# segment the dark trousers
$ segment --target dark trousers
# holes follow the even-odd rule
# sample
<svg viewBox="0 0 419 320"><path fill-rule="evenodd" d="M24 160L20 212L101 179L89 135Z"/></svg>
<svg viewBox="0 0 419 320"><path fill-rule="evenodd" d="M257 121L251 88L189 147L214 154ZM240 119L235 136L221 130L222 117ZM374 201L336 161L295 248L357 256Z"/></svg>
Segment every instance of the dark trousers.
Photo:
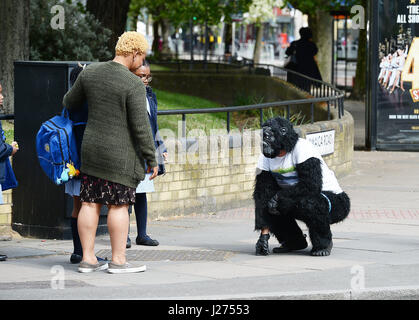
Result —
<svg viewBox="0 0 419 320"><path fill-rule="evenodd" d="M305 240L304 235L302 231L294 218L288 215L273 215L269 213L267 208L256 208L255 221L255 230L261 230L267 228L274 234L277 239L280 243L286 242L289 244L297 244Z"/></svg>
<svg viewBox="0 0 419 320"><path fill-rule="evenodd" d="M137 235L139 238L143 238L147 235L146 231L147 219L147 198L146 193L136 193L136 201L134 205L135 214L136 218L137 230Z"/></svg>

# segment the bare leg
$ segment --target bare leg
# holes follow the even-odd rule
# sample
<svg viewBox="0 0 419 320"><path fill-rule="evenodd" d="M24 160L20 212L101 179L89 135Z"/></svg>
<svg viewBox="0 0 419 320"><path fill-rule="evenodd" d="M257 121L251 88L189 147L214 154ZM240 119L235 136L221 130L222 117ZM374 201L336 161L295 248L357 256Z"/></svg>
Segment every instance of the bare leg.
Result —
<svg viewBox="0 0 419 320"><path fill-rule="evenodd" d="M396 79L395 80L392 88L390 92L391 93L393 93L396 87L397 86L398 86L399 81L400 77L400 73L401 72L397 71Z"/></svg>
<svg viewBox="0 0 419 320"><path fill-rule="evenodd" d="M83 261L84 261L90 264L97 264L97 259L94 250L95 238L100 214L101 204L95 203L82 202L82 203L78 218L78 228L80 239L82 245L83 251Z"/></svg>
<svg viewBox="0 0 419 320"><path fill-rule="evenodd" d="M110 235L111 244L112 250L112 261L116 264L126 264L126 245L128 233L129 218L128 209L128 205L121 205L117 206L111 205L107 207L109 208L107 222Z"/></svg>

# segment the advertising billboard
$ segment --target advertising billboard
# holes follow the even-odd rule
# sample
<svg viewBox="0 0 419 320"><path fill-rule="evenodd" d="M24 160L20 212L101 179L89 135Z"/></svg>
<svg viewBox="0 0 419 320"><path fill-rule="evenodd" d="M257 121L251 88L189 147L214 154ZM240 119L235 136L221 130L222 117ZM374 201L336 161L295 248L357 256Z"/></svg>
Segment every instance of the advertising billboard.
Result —
<svg viewBox="0 0 419 320"><path fill-rule="evenodd" d="M419 150L419 0L380 0L372 2L375 13L372 18L372 40L370 48L374 57L371 61L372 78L373 105L375 125L375 141L377 149L398 150Z"/></svg>

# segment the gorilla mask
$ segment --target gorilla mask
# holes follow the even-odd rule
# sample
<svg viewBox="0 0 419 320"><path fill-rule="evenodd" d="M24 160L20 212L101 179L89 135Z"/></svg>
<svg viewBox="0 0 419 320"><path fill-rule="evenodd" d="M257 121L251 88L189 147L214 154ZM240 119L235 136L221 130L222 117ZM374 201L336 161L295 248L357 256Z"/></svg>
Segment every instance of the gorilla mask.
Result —
<svg viewBox="0 0 419 320"><path fill-rule="evenodd" d="M265 122L262 127L263 133L263 153L265 157L273 159L279 156L281 150L287 151L287 153L292 151L296 144L298 140L298 135L294 130L292 124L287 120L278 116L277 118L270 119Z"/></svg>

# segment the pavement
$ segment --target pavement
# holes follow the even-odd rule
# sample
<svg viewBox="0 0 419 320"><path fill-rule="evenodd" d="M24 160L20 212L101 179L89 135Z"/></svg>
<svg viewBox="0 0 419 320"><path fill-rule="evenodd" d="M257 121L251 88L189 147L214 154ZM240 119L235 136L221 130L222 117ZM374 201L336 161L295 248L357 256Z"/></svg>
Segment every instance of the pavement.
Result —
<svg viewBox="0 0 419 320"><path fill-rule="evenodd" d="M304 251L280 255L274 254L265 257L255 256L255 244L259 236L253 229L253 208L242 208L224 211L211 215L198 215L148 222L148 233L161 243L158 247L137 246L134 242L132 248L127 250L128 261L147 265L147 271L135 274L109 274L104 271L87 274L78 273L76 265L70 263L69 258L72 251L72 241L33 239L17 237L9 241L0 241L0 252L8 255L8 260L0 263L0 300L15 299L43 300L104 299L179 300L227 300L326 299L337 300L360 299L419 299L419 178L419 153L409 152L377 152L355 151L352 173L338 180L351 199L351 213L346 221L332 226L334 247L330 257L310 257L310 246ZM111 258L109 236L97 236L95 250L99 256ZM131 227L131 239L135 241L135 223ZM271 249L278 244L272 236L270 243ZM307 231L305 225L301 224L303 231Z"/></svg>
<svg viewBox="0 0 419 320"><path fill-rule="evenodd" d="M345 110L349 111L352 115L354 119L354 127L355 131L354 144L354 150L364 150L366 141L365 136L365 125L366 121L365 116L365 104L363 101L347 100L345 102Z"/></svg>

